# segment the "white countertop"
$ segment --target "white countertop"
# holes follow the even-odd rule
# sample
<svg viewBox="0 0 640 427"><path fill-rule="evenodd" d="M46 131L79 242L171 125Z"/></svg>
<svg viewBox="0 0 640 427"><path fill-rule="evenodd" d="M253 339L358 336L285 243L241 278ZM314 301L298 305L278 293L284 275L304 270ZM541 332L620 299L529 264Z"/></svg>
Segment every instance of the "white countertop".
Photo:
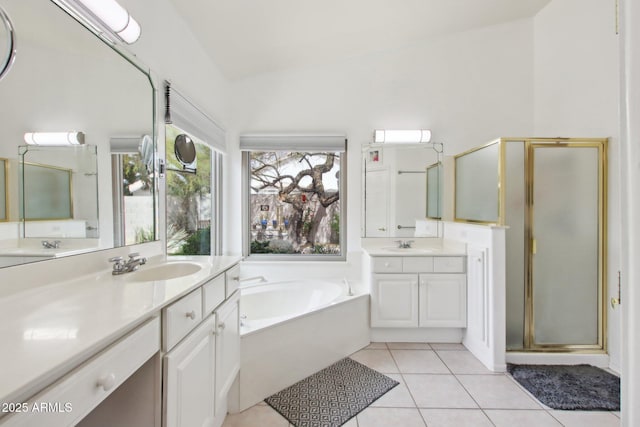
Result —
<svg viewBox="0 0 640 427"><path fill-rule="evenodd" d="M466 256L466 245L463 243L439 239L409 238L397 239L370 238L362 240L362 249L371 256L400 256L404 257L409 256ZM399 248L395 240L413 240L410 248Z"/></svg>
<svg viewBox="0 0 640 427"><path fill-rule="evenodd" d="M132 282L133 272L114 277L109 270L67 281L27 290L0 299L0 402L19 402L58 379L76 366L159 312L161 308L181 297L197 287L213 276L219 274L241 260L236 256L215 257L171 257L168 262L187 261L200 264L203 269L191 275L175 279L146 282ZM140 270L152 266L155 261L151 260L149 264L141 266Z"/></svg>

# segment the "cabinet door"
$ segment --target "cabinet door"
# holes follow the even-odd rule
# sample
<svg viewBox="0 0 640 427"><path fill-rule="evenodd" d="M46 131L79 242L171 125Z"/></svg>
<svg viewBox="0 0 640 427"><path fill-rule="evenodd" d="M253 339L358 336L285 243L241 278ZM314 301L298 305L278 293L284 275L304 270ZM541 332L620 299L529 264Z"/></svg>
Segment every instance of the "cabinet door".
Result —
<svg viewBox="0 0 640 427"><path fill-rule="evenodd" d="M213 425L215 401L215 353L216 341L214 336L216 325L215 313L206 320L183 341L164 357L164 384L165 408L164 427L208 427Z"/></svg>
<svg viewBox="0 0 640 427"><path fill-rule="evenodd" d="M418 327L418 274L373 274L371 297L371 327Z"/></svg>
<svg viewBox="0 0 640 427"><path fill-rule="evenodd" d="M462 274L425 274L420 276L420 304L419 325L423 327L466 327L466 275Z"/></svg>
<svg viewBox="0 0 640 427"><path fill-rule="evenodd" d="M215 387L216 391L217 401L221 402L223 397L229 390L240 368L240 342L239 319L239 296L240 292L236 291L234 295L224 303L220 307L217 311L216 354L216 383Z"/></svg>

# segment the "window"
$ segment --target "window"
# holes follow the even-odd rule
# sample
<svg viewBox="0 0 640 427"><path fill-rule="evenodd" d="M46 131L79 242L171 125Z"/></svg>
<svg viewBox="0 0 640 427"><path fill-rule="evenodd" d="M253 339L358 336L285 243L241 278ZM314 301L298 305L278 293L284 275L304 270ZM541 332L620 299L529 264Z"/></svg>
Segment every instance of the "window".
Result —
<svg viewBox="0 0 640 427"><path fill-rule="evenodd" d="M244 187L246 192L244 240L246 255L257 258L262 257L285 259L345 260L346 251L346 203L344 199L346 184L346 139L344 135L261 134L261 135L240 135L240 148L243 153L245 173Z"/></svg>
<svg viewBox="0 0 640 427"><path fill-rule="evenodd" d="M265 254L296 257L307 259L313 257L321 259L344 259L344 203L341 197L345 183L341 173L345 164L345 153L340 151L258 151L252 150L245 153L245 160L248 167L248 184L249 188L247 250L250 256L260 256Z"/></svg>
<svg viewBox="0 0 640 427"><path fill-rule="evenodd" d="M195 147L196 157L195 161L188 167L178 161L175 154L175 142L177 137L184 134L180 129L174 126L166 125L166 151L167 155L166 174L167 214L167 255L210 255L212 246L212 213L214 209L214 200L212 189L212 160L215 156L215 151L205 144L194 139L193 143Z"/></svg>

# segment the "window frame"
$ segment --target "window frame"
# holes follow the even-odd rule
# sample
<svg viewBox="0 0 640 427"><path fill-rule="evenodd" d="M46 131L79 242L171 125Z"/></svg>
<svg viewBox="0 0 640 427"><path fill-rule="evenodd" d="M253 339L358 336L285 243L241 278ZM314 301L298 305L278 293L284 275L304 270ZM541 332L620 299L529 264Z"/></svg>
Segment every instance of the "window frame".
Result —
<svg viewBox="0 0 640 427"><path fill-rule="evenodd" d="M281 149L265 148L264 149L242 150L242 225L243 229L242 234L243 243L242 248L244 257L251 261L282 261L305 262L313 261L326 262L346 261L347 255L347 161L347 150L340 151L339 172L340 176L339 181L340 220L339 233L340 255L313 254L252 254L250 249L251 247L250 219L251 193L250 187L251 179L250 152L270 152L281 151L307 153L314 152L332 152L332 150L315 150L309 151L300 149L294 150L289 149L285 150Z"/></svg>
<svg viewBox="0 0 640 427"><path fill-rule="evenodd" d="M210 181L211 209L210 232L210 255L194 255L197 256L205 256L209 257L222 255L223 248L222 235L222 219L223 181L223 172L224 154L212 144L196 137L192 137L195 143L201 144L205 146L211 151L210 158ZM169 173L190 173L171 169L168 167L165 168L164 190L165 204L165 234L168 224L168 218L167 199L169 195L167 190ZM167 257L178 257L184 255L179 255L169 254L167 246L168 239L166 235L164 245L164 250ZM171 126L185 133L190 134L177 126L170 124L165 124L165 126ZM167 133L165 128L165 150L166 148L166 137ZM168 160L164 165L168 165Z"/></svg>

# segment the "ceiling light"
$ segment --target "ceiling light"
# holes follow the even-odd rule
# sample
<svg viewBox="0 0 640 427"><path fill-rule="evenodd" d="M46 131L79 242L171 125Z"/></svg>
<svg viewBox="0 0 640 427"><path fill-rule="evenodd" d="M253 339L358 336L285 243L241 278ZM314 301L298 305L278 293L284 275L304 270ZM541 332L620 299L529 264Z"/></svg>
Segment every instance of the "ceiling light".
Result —
<svg viewBox="0 0 640 427"><path fill-rule="evenodd" d="M76 145L84 144L84 132L29 132L24 134L24 141L30 145L53 146Z"/></svg>
<svg viewBox="0 0 640 427"><path fill-rule="evenodd" d="M90 14L105 25L124 42L131 44L138 40L141 33L141 29L138 23L127 11L127 10L114 0L74 0L81 4L86 11L90 12Z"/></svg>
<svg viewBox="0 0 640 427"><path fill-rule="evenodd" d="M423 130L374 130L374 143L427 143L431 141L431 131L422 129Z"/></svg>

